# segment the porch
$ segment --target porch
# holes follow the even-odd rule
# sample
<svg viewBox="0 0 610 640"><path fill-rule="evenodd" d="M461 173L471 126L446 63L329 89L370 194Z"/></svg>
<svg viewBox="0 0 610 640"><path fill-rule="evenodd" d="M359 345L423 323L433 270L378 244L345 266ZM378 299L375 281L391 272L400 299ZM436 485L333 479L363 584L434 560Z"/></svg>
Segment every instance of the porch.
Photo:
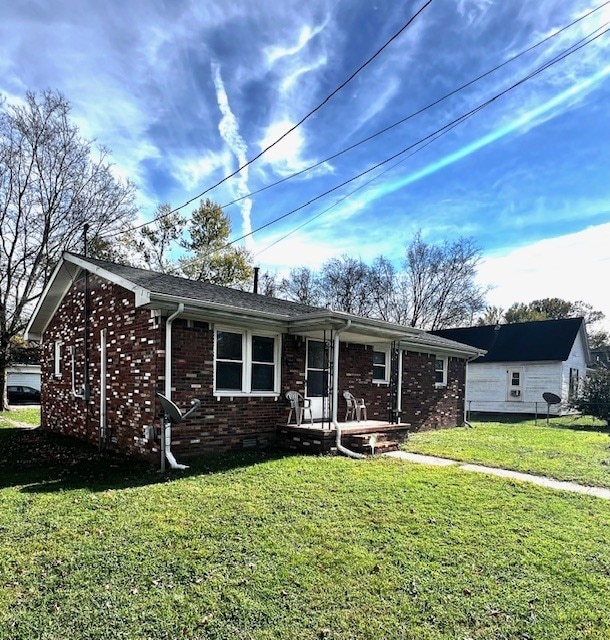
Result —
<svg viewBox="0 0 610 640"><path fill-rule="evenodd" d="M406 423L394 424L382 421L369 420L360 422L352 421L339 423L342 435L341 444L358 453L370 454L396 450L406 440L411 429L411 425ZM282 448L294 451L316 454L336 452L336 429L327 421L323 423L303 423L299 426L295 424L282 424L277 426L277 444Z"/></svg>

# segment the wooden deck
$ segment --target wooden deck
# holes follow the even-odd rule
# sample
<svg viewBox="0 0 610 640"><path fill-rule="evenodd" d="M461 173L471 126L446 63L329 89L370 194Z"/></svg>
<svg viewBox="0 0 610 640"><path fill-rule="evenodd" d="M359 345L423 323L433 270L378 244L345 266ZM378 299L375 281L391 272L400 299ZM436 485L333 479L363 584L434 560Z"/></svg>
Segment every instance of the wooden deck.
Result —
<svg viewBox="0 0 610 640"><path fill-rule="evenodd" d="M392 424L380 421L369 420L357 422L340 422L342 437L342 444L348 448L361 453L369 453L393 450L397 449L400 444L406 440L411 429L411 424ZM336 430L327 422L323 424L315 423L304 423L299 426L295 424L277 426L277 442L283 448L295 451L317 454L336 452Z"/></svg>

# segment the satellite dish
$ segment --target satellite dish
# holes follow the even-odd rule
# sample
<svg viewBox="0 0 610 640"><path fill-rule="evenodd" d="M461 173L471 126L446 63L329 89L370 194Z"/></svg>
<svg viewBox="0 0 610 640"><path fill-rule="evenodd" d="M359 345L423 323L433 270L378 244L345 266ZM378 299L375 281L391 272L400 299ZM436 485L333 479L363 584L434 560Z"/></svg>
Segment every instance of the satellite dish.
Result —
<svg viewBox="0 0 610 640"><path fill-rule="evenodd" d="M543 392L542 396L545 402L550 405L554 404L558 404L561 403L561 397L554 393L550 392Z"/></svg>
<svg viewBox="0 0 610 640"><path fill-rule="evenodd" d="M163 395L159 393L156 394L159 399L165 415L169 417L170 421L174 424L178 424L182 422L183 418L182 414L179 408L169 399Z"/></svg>

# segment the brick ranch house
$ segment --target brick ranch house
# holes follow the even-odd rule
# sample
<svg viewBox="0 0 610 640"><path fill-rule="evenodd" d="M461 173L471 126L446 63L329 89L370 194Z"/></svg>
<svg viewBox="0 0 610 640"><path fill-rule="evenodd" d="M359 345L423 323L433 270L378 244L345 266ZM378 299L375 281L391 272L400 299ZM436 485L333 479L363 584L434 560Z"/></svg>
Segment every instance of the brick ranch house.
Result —
<svg viewBox="0 0 610 640"><path fill-rule="evenodd" d="M121 265L66 252L50 279L29 322L26 336L41 343L42 427L130 455L159 460L162 411L156 393L163 393L184 410L193 398L201 399L201 408L183 423L174 426L169 437L170 456L178 457L276 444L298 444L315 449L322 442L341 442L346 406L342 391L348 390L366 402L368 420L359 424L360 430L399 422L415 430L455 426L463 423L466 362L483 351L416 329ZM310 400L314 420L291 432L285 432L289 409L285 394L294 389Z"/></svg>

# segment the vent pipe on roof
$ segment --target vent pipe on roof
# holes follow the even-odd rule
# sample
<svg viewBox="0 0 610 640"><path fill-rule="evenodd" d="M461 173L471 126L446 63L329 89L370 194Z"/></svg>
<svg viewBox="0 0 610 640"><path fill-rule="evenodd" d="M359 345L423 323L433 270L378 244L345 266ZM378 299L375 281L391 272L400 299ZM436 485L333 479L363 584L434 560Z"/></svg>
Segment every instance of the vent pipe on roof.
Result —
<svg viewBox="0 0 610 640"><path fill-rule="evenodd" d="M253 289L253 293L257 294L258 293L259 273L260 268L258 267L254 267L254 274Z"/></svg>

